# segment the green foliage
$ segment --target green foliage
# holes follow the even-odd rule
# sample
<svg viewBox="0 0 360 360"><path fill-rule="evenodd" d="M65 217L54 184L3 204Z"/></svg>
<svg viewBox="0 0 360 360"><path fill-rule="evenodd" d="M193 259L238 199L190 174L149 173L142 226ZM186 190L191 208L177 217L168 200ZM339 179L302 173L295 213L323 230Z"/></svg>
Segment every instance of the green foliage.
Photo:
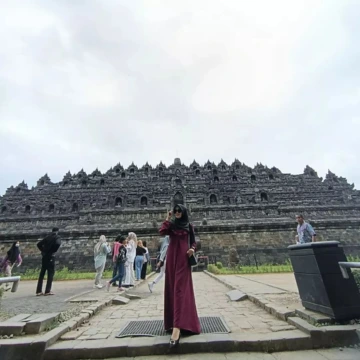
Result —
<svg viewBox="0 0 360 360"><path fill-rule="evenodd" d="M83 272L75 270L70 270L66 267L61 268L63 269L56 270L54 278L55 281L68 280L84 280L88 279L91 280L95 278L95 272ZM40 269L29 269L21 276L21 280L37 280L39 275ZM112 270L106 270L103 274L103 279L110 279L112 276ZM147 275L152 273L151 266L147 266Z"/></svg>
<svg viewBox="0 0 360 360"><path fill-rule="evenodd" d="M220 262L216 262L216 266L218 269L222 269L223 268L223 264Z"/></svg>
<svg viewBox="0 0 360 360"><path fill-rule="evenodd" d="M352 273L354 277L356 283L360 291L360 270L356 270L352 269Z"/></svg>
<svg viewBox="0 0 360 360"><path fill-rule="evenodd" d="M221 274L221 272L216 265L212 264L209 264L207 268L207 269L209 272L218 275L216 274Z"/></svg>
<svg viewBox="0 0 360 360"><path fill-rule="evenodd" d="M223 267L219 268L217 265L209 264L207 270L214 274L246 274L269 273L279 273L294 272L291 265L288 261L286 264L280 265L266 264L257 266L243 266L239 265L234 268L229 268Z"/></svg>
<svg viewBox="0 0 360 360"><path fill-rule="evenodd" d="M70 270L66 267L63 268L59 270L56 270L54 278L54 280L67 280L94 279L95 277L95 269L94 272L81 272L74 270ZM39 275L40 269L29 269L22 275L21 276L21 280L37 280ZM111 278L112 276L112 270L108 270L103 273L103 278Z"/></svg>

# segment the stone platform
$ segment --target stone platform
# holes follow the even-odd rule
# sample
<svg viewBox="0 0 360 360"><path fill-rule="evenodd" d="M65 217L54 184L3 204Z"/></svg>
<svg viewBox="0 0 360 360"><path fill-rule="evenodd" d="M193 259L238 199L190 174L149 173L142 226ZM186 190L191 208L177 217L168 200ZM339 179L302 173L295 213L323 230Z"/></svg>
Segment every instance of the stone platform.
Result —
<svg viewBox="0 0 360 360"><path fill-rule="evenodd" d="M335 326L315 326L305 319L297 316L297 311L302 310L297 293L293 291L291 274L282 274L244 277L235 275L214 277L204 273L194 273L193 278L199 316L222 316L231 330L231 334L204 334L181 338L181 345L174 358L181 359L180 354L215 352L220 356L216 359L231 358L238 352L264 352L256 358L254 353L249 359L287 359L278 352L294 351L314 349L325 347L350 345L356 347L359 339L357 333L359 325L343 327ZM129 301L117 301L117 306L113 300L120 296L112 286L110 292L95 290L66 299L78 304L84 304L84 308L80 315L70 320L39 338L33 337L5 340L0 340L0 356L12 354L11 360L32 360L28 355L29 345L33 352L44 353L44 359L100 359L126 357L141 357L149 359L152 354L162 359L162 355L168 354L168 346L169 336L149 338L115 338L120 330L129 320L150 319L161 319L163 314L163 282L155 286L152 295L149 291L146 283L139 283L137 287L123 294ZM231 301L226 294L233 289L240 289L247 295L247 299L240 301ZM319 351L314 353L314 359L322 359ZM8 351L15 348L19 350L16 356ZM271 358L267 353L277 353ZM342 349L344 354L351 349ZM225 352L234 353L225 356ZM189 358L193 355L186 355L185 359ZM297 359L291 355L292 360Z"/></svg>

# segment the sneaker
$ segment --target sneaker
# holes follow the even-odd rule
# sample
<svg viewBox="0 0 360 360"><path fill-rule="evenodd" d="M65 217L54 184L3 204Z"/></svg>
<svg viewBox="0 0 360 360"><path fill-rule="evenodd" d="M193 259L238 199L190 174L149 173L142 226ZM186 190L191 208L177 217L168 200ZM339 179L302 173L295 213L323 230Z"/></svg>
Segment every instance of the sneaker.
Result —
<svg viewBox="0 0 360 360"><path fill-rule="evenodd" d="M123 292L121 291L126 291L126 289L121 287L117 289L119 290L117 291Z"/></svg>
<svg viewBox="0 0 360 360"><path fill-rule="evenodd" d="M109 292L110 286L111 285L109 280L106 284L106 288L107 292Z"/></svg>
<svg viewBox="0 0 360 360"><path fill-rule="evenodd" d="M50 291L50 292L44 294L44 296L49 296L56 295L54 293Z"/></svg>
<svg viewBox="0 0 360 360"><path fill-rule="evenodd" d="M96 288L101 289L103 288L103 285L99 284L95 286Z"/></svg>
<svg viewBox="0 0 360 360"><path fill-rule="evenodd" d="M148 287L150 292L152 293L153 288L154 284L155 283L148 283Z"/></svg>

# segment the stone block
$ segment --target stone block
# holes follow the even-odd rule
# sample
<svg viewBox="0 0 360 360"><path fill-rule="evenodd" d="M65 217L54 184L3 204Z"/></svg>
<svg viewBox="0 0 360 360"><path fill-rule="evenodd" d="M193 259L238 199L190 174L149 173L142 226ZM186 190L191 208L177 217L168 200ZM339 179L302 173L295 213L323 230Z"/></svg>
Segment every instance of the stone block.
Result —
<svg viewBox="0 0 360 360"><path fill-rule="evenodd" d="M124 296L131 300L140 299L141 299L141 296L140 296L136 294L125 293Z"/></svg>
<svg viewBox="0 0 360 360"><path fill-rule="evenodd" d="M24 321L31 316L33 315L30 314L19 314L6 320L3 322L10 322L14 323L15 322L19 322Z"/></svg>
<svg viewBox="0 0 360 360"><path fill-rule="evenodd" d="M146 356L153 355L153 346L155 342L155 337L150 337L152 338L131 338L128 343L127 346L127 356L129 357Z"/></svg>
<svg viewBox="0 0 360 360"><path fill-rule="evenodd" d="M17 335L21 335L22 331L23 332L25 325L25 323L23 322L13 322L8 321L0 323L0 335L10 335L12 334L16 336Z"/></svg>
<svg viewBox="0 0 360 360"><path fill-rule="evenodd" d="M246 294L239 290L231 290L226 294L232 302L233 301L240 301L244 300L248 298L247 294Z"/></svg>
<svg viewBox="0 0 360 360"><path fill-rule="evenodd" d="M41 314L38 316L30 317L26 320L26 324L24 329L25 333L30 334L37 334L43 331L56 320L59 315L59 313L51 313L47 314Z"/></svg>
<svg viewBox="0 0 360 360"><path fill-rule="evenodd" d="M117 297L112 300L112 304L115 305L125 305L129 303L130 299L127 298L122 296L119 296Z"/></svg>

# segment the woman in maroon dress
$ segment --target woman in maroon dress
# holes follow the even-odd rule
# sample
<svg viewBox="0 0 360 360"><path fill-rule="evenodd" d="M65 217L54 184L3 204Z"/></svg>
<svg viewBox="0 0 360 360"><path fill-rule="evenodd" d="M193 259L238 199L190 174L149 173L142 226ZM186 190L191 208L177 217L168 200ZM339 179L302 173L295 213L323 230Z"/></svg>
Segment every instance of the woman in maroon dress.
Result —
<svg viewBox="0 0 360 360"><path fill-rule="evenodd" d="M180 339L181 331L186 331L187 333L200 334L200 324L197 312L192 280L192 273L188 258L195 253L196 245L195 237L193 227L189 222L187 210L185 206L177 204L174 208L174 216L172 219L172 212L169 212L167 217L160 229L160 235L170 235L170 243L168 248L166 260L165 286L164 301L165 299L164 320L165 331L173 330L170 341L170 348L177 346Z"/></svg>

